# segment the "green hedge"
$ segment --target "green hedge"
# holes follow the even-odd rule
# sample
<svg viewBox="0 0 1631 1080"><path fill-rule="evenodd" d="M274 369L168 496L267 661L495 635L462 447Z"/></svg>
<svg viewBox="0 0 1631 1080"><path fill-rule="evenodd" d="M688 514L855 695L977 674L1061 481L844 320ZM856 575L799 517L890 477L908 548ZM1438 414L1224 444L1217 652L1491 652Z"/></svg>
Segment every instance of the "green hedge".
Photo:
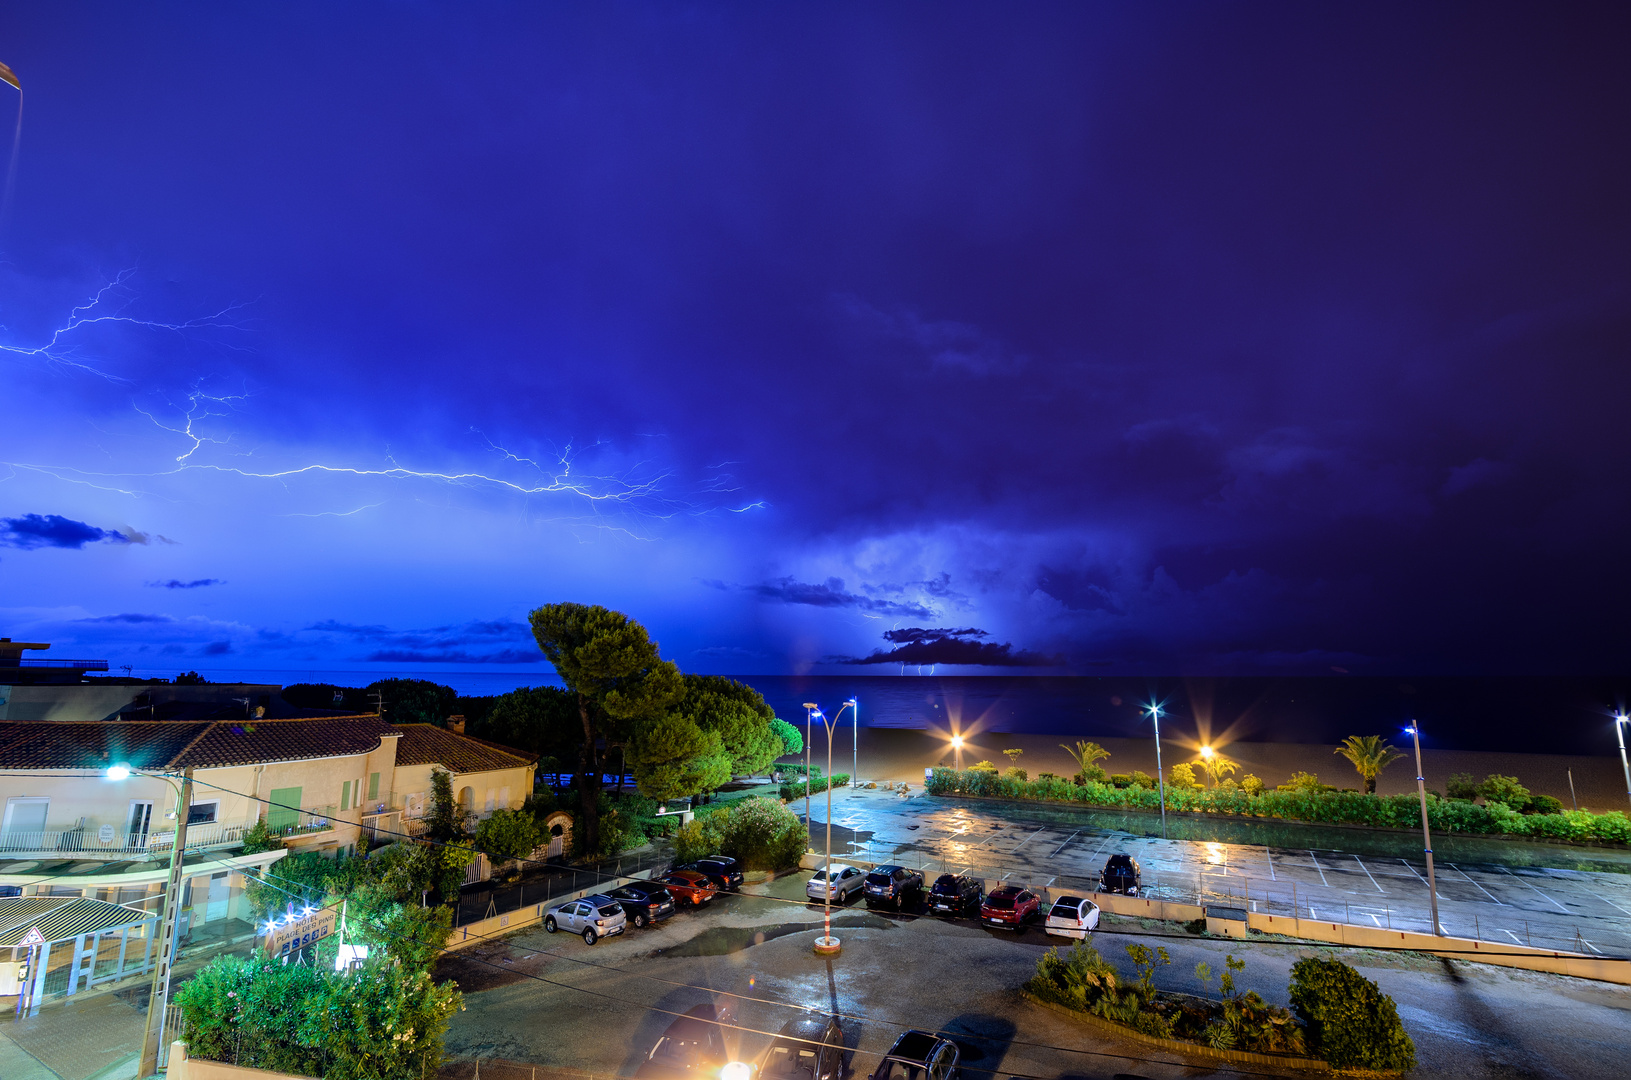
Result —
<svg viewBox="0 0 1631 1080"><path fill-rule="evenodd" d="M1376 796L1356 792L1266 790L1254 796L1241 789L1184 789L1168 787L1166 794L1167 809L1180 812L1206 812L1322 823L1354 824L1388 828L1420 827L1420 803L1417 795ZM1611 844L1631 844L1631 820L1620 810L1600 814L1570 810L1554 814L1521 814L1498 802L1484 805L1429 796L1428 817L1433 829L1450 832L1534 837ZM1019 800L1067 802L1096 807L1156 811L1160 810L1160 791L1142 786L1117 787L1109 783L1091 782L1079 785L1053 776L1024 782L987 771L936 768L926 787L932 795L962 794Z"/></svg>
<svg viewBox="0 0 1631 1080"><path fill-rule="evenodd" d="M1416 1065L1414 1044L1398 1017L1395 1002L1373 983L1342 962L1306 958L1294 964L1289 994L1293 1009L1308 1027L1308 1041L1312 1050L1337 1069L1358 1069L1382 1071L1407 1071Z"/></svg>
<svg viewBox="0 0 1631 1080"><path fill-rule="evenodd" d="M676 862L684 863L717 853L736 857L748 870L780 870L796 865L808 846L808 831L797 815L779 803L761 797L749 797L709 812L700 813L675 834Z"/></svg>
<svg viewBox="0 0 1631 1080"><path fill-rule="evenodd" d="M830 777L817 776L808 783L809 793L813 795L827 791L829 787L837 788L846 786L850 778L848 774L835 774ZM780 797L785 801L804 798L807 784L803 779L781 784L779 789Z"/></svg>

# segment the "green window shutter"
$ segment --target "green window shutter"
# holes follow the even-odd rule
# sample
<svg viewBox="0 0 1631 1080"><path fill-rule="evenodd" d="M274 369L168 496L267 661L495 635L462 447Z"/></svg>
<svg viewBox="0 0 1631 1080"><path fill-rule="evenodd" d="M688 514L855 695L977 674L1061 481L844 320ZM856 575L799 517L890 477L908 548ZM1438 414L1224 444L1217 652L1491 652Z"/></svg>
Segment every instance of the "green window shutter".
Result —
<svg viewBox="0 0 1631 1080"><path fill-rule="evenodd" d="M340 809L343 811L350 809L350 801L352 786L352 781L348 781L343 782Z"/></svg>
<svg viewBox="0 0 1631 1080"><path fill-rule="evenodd" d="M292 788L271 789L266 817L268 829L274 832L289 828L297 824L303 787L290 787Z"/></svg>
<svg viewBox="0 0 1631 1080"><path fill-rule="evenodd" d="M367 799L371 801L376 800L379 794L380 778L380 773L374 772L369 775Z"/></svg>

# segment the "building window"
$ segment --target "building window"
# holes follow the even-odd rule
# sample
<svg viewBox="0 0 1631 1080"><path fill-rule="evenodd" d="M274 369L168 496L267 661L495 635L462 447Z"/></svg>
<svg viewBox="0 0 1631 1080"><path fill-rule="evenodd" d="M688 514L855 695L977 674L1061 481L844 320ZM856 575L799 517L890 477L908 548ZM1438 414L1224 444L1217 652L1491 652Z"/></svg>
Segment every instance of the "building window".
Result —
<svg viewBox="0 0 1631 1080"><path fill-rule="evenodd" d="M204 802L197 802L190 804L188 811L188 826L209 823L213 823L218 820L219 800L212 800Z"/></svg>
<svg viewBox="0 0 1631 1080"><path fill-rule="evenodd" d="M4 832L9 835L44 833L50 802L50 798L30 797L14 797L7 800L3 828Z"/></svg>
<svg viewBox="0 0 1631 1080"><path fill-rule="evenodd" d="M369 775L367 791L367 799L371 802L378 799L380 787L380 773L374 772Z"/></svg>

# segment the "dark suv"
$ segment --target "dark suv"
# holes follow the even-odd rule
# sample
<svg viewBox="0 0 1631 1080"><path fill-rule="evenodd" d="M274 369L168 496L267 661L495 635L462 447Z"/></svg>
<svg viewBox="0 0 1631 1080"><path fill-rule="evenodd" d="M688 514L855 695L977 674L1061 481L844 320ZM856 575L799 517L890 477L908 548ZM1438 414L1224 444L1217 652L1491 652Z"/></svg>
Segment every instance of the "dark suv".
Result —
<svg viewBox="0 0 1631 1080"><path fill-rule="evenodd" d="M607 894L620 903L629 920L637 929L673 915L675 910L675 899L662 882L634 881Z"/></svg>
<svg viewBox="0 0 1631 1080"><path fill-rule="evenodd" d="M864 888L865 899L869 907L886 904L899 911L909 894L922 894L924 881L920 872L895 865L876 866L867 876Z"/></svg>
<svg viewBox="0 0 1631 1080"><path fill-rule="evenodd" d="M734 858L716 854L681 866L675 869L694 871L705 875L722 891L739 891L744 879L739 864Z"/></svg>
<svg viewBox="0 0 1631 1080"><path fill-rule="evenodd" d="M980 906L984 898L983 883L978 879L959 875L943 874L937 880L931 890L928 899L929 910L935 913L951 915L966 914Z"/></svg>
<svg viewBox="0 0 1631 1080"><path fill-rule="evenodd" d="M908 1030L900 1036L872 1074L871 1080L958 1080L960 1052L957 1044L943 1036L920 1030Z"/></svg>
<svg viewBox="0 0 1631 1080"><path fill-rule="evenodd" d="M1100 875L1098 892L1120 893L1132 896L1140 895L1141 883L1141 870L1137 861L1127 854L1115 854L1110 857Z"/></svg>

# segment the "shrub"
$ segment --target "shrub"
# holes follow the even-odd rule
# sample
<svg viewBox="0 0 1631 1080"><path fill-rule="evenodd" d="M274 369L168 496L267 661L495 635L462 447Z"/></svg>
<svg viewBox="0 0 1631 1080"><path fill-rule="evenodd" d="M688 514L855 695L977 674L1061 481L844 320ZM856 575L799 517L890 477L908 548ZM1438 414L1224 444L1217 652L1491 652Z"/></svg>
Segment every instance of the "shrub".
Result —
<svg viewBox="0 0 1631 1080"><path fill-rule="evenodd" d="M1593 825L1593 834L1596 839L1613 843L1624 843L1631 842L1631 819L1619 810L1597 815Z"/></svg>
<svg viewBox="0 0 1631 1080"><path fill-rule="evenodd" d="M1199 788L1200 786L1195 776L1193 768L1189 763L1177 763L1169 769L1168 784L1170 788L1180 791Z"/></svg>
<svg viewBox="0 0 1631 1080"><path fill-rule="evenodd" d="M1561 813L1563 809L1561 801L1554 797L1546 795L1532 795L1524 812L1537 815L1556 815Z"/></svg>
<svg viewBox="0 0 1631 1080"><path fill-rule="evenodd" d="M1497 774L1489 774L1477 787L1478 794L1484 798L1486 803L1499 802L1515 810L1521 810L1528 805L1530 798L1530 791L1514 777Z"/></svg>
<svg viewBox="0 0 1631 1080"><path fill-rule="evenodd" d="M1448 798L1461 801L1473 801L1479 796L1478 785L1469 773L1454 773L1447 779L1446 788Z"/></svg>
<svg viewBox="0 0 1631 1080"><path fill-rule="evenodd" d="M709 818L723 818L719 851L740 860L749 870L781 870L797 864L808 847L809 835L805 824L788 808L768 799L751 797L739 801Z"/></svg>
<svg viewBox="0 0 1631 1080"><path fill-rule="evenodd" d="M1380 992L1378 986L1344 963L1309 958L1298 961L1293 967L1290 995L1293 1010L1308 1026L1307 1040L1311 1050L1336 1068L1406 1071L1416 1066L1414 1044L1399 1020L1394 1000Z"/></svg>
<svg viewBox="0 0 1631 1080"><path fill-rule="evenodd" d="M1255 797L1261 795L1265 789L1265 784L1261 779L1252 774L1247 774L1240 780L1240 787L1247 795Z"/></svg>
<svg viewBox="0 0 1631 1080"><path fill-rule="evenodd" d="M1157 782L1155 778L1140 770L1135 770L1132 774L1132 778L1133 784L1140 788L1147 790L1154 790L1157 786Z"/></svg>
<svg viewBox="0 0 1631 1080"><path fill-rule="evenodd" d="M1124 789L1132 786L1133 782L1132 778L1130 774L1119 773L1117 774L1111 774L1108 779L1110 784L1117 789Z"/></svg>
<svg viewBox="0 0 1631 1080"><path fill-rule="evenodd" d="M988 760L983 760L970 767L970 771L987 771L993 773L998 771L996 766Z"/></svg>
<svg viewBox="0 0 1631 1080"><path fill-rule="evenodd" d="M1056 780L1061 779L1057 775L1051 772L1043 772L1038 775L1038 781Z"/></svg>
<svg viewBox="0 0 1631 1080"><path fill-rule="evenodd" d="M678 862L687 863L720 852L723 839L723 821L728 809L716 813L700 814L680 827L674 837L675 857Z"/></svg>
<svg viewBox="0 0 1631 1080"><path fill-rule="evenodd" d="M1023 768L1016 766L1011 766L1003 771L1003 777L1023 782L1028 781L1028 772Z"/></svg>
<svg viewBox="0 0 1631 1080"><path fill-rule="evenodd" d="M1108 775L1101 765L1094 764L1075 774L1074 782L1081 787L1089 784L1105 784L1108 779Z"/></svg>
<svg viewBox="0 0 1631 1080"><path fill-rule="evenodd" d="M809 794L813 795L825 792L831 787L836 788L846 786L851 778L846 774L835 774L830 777L823 777L817 771L808 782L801 780L780 784L779 793L784 802L804 798L808 783Z"/></svg>
<svg viewBox="0 0 1631 1080"><path fill-rule="evenodd" d="M926 784L926 789L929 795L943 795L955 793L960 790L959 775L955 770L942 767L932 769Z"/></svg>
<svg viewBox="0 0 1631 1080"><path fill-rule="evenodd" d="M475 837L477 849L498 861L525 858L539 845L539 833L535 818L530 814L501 808L478 825Z"/></svg>
<svg viewBox="0 0 1631 1080"><path fill-rule="evenodd" d="M1286 783L1278 786L1276 790L1283 792L1304 793L1314 793L1324 790L1326 786L1320 783L1316 774L1302 771L1293 774Z"/></svg>
<svg viewBox="0 0 1631 1080"><path fill-rule="evenodd" d="M282 839L271 834L263 818L258 820L243 834L243 854L253 854L273 850L282 846Z"/></svg>
<svg viewBox="0 0 1631 1080"><path fill-rule="evenodd" d="M803 740L802 733L792 724L779 718L772 718L769 722L771 729L780 739L783 745L783 754L777 756L790 756L803 752Z"/></svg>

